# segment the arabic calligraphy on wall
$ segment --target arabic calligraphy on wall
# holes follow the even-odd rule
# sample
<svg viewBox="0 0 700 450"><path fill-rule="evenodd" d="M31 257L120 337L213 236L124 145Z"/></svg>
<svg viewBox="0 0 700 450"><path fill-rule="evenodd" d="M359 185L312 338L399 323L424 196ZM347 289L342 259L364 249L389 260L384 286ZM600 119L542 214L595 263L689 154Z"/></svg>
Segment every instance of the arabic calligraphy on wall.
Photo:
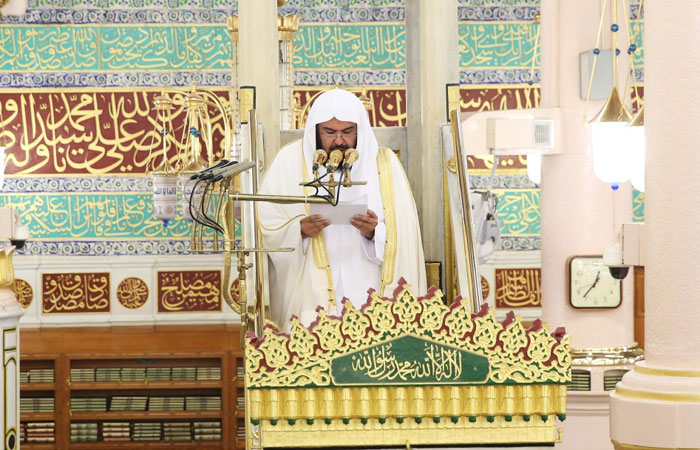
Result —
<svg viewBox="0 0 700 450"><path fill-rule="evenodd" d="M25 309L30 305L33 299L33 290L30 284L26 281L22 279L15 278L11 288L19 304Z"/></svg>
<svg viewBox="0 0 700 450"><path fill-rule="evenodd" d="M531 236L540 234L540 189L494 190L498 198L497 211L497 216L500 223L500 230L502 235L507 236Z"/></svg>
<svg viewBox="0 0 700 450"><path fill-rule="evenodd" d="M526 22L462 22L458 24L459 36L459 44L460 66L473 68L482 67L494 67L525 68L531 66L535 57L535 66L540 67L539 51L537 51L539 25L530 21Z"/></svg>
<svg viewBox="0 0 700 450"><path fill-rule="evenodd" d="M153 217L153 209L152 195L148 193L127 194L123 193L29 193L0 195L0 207L11 206L22 213L22 222L27 225L33 238L38 239L88 239L99 240L122 239L189 239L191 232L191 223L181 218L173 220L168 227L164 227L162 222Z"/></svg>
<svg viewBox="0 0 700 450"><path fill-rule="evenodd" d="M220 24L192 24L58 25L43 25L0 26L0 71L131 71L176 70L232 70L233 45L228 29Z"/></svg>
<svg viewBox="0 0 700 450"><path fill-rule="evenodd" d="M398 22L393 23L331 23L319 24L303 23L295 35L294 67L301 70L318 69L387 69L404 68L406 59L405 34L405 24ZM479 68L529 68L536 53L536 38L538 27L534 22L460 22L458 26L459 40L460 67Z"/></svg>
<svg viewBox="0 0 700 450"><path fill-rule="evenodd" d="M215 270L194 270L190 271L159 271L157 275L158 284L157 286L158 312L162 313L177 312L194 312L221 311L221 271Z"/></svg>
<svg viewBox="0 0 700 450"><path fill-rule="evenodd" d="M117 90L81 89L41 90L13 89L0 92L0 107L4 121L0 128L5 130L0 139L5 139L8 148L5 173L9 175L121 175L146 173L151 148L160 149L162 141L155 122L156 116L151 110L153 97L161 92L156 89L128 89ZM181 108L173 111L173 126L175 130L167 136L172 145L169 157L174 163L177 159L176 153L180 145L184 115ZM220 148L219 144L223 137L223 121L212 109L214 148ZM225 102L229 102L230 90L223 89L215 91Z"/></svg>
<svg viewBox="0 0 700 450"><path fill-rule="evenodd" d="M633 222L644 222L645 218L644 214L645 196L644 192L641 192L635 189L634 188L632 196L632 202Z"/></svg>
<svg viewBox="0 0 700 450"><path fill-rule="evenodd" d="M0 25L0 71L12 72L29 71L55 72L136 71L227 71L232 69L233 44L226 26L219 24L142 24ZM301 70L384 70L405 68L405 26L403 22L315 23L303 22L295 35L294 68ZM529 69L534 61L537 68L540 64L536 38L539 26L532 21L460 21L458 25L460 67L476 70L500 68ZM643 64L642 21L631 21L630 26L638 49L635 53L634 62L640 68Z"/></svg>
<svg viewBox="0 0 700 450"><path fill-rule="evenodd" d="M128 277L121 281L118 286L116 292L116 297L121 305L128 309L137 309L144 305L148 299L149 291L147 284L142 279L135 277Z"/></svg>
<svg viewBox="0 0 700 450"><path fill-rule="evenodd" d="M541 278L541 268L495 268L495 304L497 308L541 307L541 292L540 288Z"/></svg>
<svg viewBox="0 0 700 450"><path fill-rule="evenodd" d="M44 314L65 313L110 312L110 273L42 273L42 310Z"/></svg>

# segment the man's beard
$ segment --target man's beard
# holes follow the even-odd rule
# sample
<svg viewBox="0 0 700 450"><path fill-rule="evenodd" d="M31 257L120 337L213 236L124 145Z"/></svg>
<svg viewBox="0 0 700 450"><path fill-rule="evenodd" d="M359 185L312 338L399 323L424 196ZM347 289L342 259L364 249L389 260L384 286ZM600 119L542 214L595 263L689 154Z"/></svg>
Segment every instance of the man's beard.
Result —
<svg viewBox="0 0 700 450"><path fill-rule="evenodd" d="M344 154L347 149L350 148L350 147L344 144L340 144L342 145L333 145L329 150L329 154L331 151L338 150L339 150Z"/></svg>

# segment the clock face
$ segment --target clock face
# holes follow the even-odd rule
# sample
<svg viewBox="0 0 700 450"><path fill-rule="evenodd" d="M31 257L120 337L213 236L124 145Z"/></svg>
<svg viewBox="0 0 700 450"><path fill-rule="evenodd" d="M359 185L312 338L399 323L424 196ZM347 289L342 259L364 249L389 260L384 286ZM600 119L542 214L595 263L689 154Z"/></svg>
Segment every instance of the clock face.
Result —
<svg viewBox="0 0 700 450"><path fill-rule="evenodd" d="M613 278L610 274L608 267L603 264L601 256L574 256L569 259L569 302L575 308L615 308L620 306L622 297L621 286L621 281Z"/></svg>

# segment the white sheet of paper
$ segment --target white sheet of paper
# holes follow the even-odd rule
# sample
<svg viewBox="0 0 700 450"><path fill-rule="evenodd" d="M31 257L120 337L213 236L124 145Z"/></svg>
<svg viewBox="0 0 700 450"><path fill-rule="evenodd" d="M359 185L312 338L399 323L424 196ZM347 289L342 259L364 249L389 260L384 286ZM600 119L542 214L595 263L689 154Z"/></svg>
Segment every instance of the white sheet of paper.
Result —
<svg viewBox="0 0 700 450"><path fill-rule="evenodd" d="M359 214L366 215L368 207L365 196L357 201L349 202L340 202L335 207L327 203L321 204L310 204L310 215L319 214L325 219L329 220L332 225L351 225L350 221L353 216Z"/></svg>

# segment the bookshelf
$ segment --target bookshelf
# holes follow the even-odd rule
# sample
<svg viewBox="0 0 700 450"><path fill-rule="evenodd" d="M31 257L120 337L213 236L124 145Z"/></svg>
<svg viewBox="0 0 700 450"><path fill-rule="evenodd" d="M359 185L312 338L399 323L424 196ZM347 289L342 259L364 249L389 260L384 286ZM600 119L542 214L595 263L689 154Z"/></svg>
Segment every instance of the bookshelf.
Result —
<svg viewBox="0 0 700 450"><path fill-rule="evenodd" d="M23 449L98 449L183 448L222 450L246 448L239 429L244 426L243 394L243 359L240 349L240 336L238 325L206 325L178 326L171 325L146 327L101 327L22 329L20 333L20 359L21 445Z"/></svg>

